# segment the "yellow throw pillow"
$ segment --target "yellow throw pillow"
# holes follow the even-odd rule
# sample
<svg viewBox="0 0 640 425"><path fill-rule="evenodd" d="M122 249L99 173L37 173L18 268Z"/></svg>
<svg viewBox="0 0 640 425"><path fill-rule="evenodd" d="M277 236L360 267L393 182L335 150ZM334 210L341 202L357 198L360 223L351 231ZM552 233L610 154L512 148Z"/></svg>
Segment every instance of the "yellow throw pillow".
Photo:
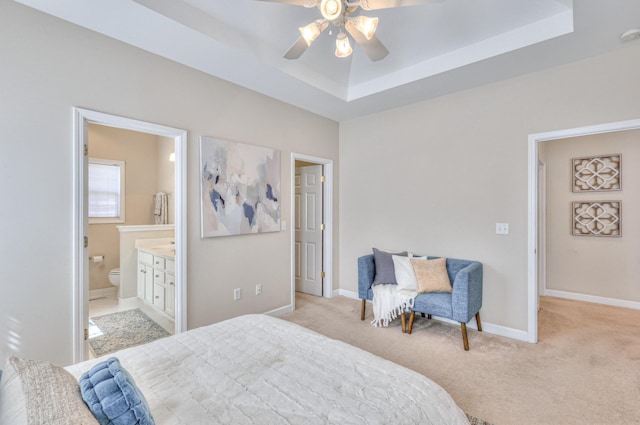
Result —
<svg viewBox="0 0 640 425"><path fill-rule="evenodd" d="M446 258L442 258L431 260L420 260L412 258L410 260L413 267L418 285L418 293L443 292L452 293L452 288L451 283L446 270Z"/></svg>

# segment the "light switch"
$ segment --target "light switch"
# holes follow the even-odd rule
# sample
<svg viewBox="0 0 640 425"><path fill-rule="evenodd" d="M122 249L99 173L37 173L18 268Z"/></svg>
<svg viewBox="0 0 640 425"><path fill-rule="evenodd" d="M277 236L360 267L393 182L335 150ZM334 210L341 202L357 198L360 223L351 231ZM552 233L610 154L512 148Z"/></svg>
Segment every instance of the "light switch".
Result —
<svg viewBox="0 0 640 425"><path fill-rule="evenodd" d="M281 230L286 230L287 228L287 224L286 220L281 220Z"/></svg>
<svg viewBox="0 0 640 425"><path fill-rule="evenodd" d="M504 235L508 235L509 233L509 224L507 223L496 223L496 234Z"/></svg>

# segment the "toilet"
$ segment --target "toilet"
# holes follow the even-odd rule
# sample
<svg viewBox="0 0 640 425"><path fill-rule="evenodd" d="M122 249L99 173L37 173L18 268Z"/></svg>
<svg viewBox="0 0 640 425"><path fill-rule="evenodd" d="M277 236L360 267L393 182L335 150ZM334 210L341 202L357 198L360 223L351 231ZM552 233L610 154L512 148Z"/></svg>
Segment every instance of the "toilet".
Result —
<svg viewBox="0 0 640 425"><path fill-rule="evenodd" d="M108 279L111 284L117 287L119 287L120 283L120 270L119 268L115 268L110 271L108 275Z"/></svg>

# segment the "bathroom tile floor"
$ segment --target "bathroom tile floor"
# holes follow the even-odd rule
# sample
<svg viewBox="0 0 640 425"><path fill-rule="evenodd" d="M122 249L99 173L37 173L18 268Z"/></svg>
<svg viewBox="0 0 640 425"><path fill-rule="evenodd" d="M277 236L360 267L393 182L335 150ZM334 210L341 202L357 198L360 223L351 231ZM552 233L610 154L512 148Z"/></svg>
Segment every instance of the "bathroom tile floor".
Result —
<svg viewBox="0 0 640 425"><path fill-rule="evenodd" d="M167 319L145 304L140 299L136 298L123 303L117 299L108 297L101 298L93 299L89 301L89 318L119 312L130 310L138 308L143 312L151 319L171 334L174 334L175 330L174 322ZM93 353L90 353L92 359L94 358Z"/></svg>

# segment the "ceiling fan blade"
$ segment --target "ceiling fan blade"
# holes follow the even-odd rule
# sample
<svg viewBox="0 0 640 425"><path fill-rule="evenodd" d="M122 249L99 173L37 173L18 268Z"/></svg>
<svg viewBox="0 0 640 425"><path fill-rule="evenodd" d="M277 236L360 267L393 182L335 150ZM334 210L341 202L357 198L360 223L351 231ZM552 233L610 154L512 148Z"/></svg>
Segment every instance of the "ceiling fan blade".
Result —
<svg viewBox="0 0 640 425"><path fill-rule="evenodd" d="M317 6L320 2L320 0L255 0L258 1L262 1L278 3L285 4L303 6L309 8L311 8Z"/></svg>
<svg viewBox="0 0 640 425"><path fill-rule="evenodd" d="M430 3L437 3L445 0L360 0L359 6L365 10L377 10L381 9L398 7L407 6L418 5Z"/></svg>
<svg viewBox="0 0 640 425"><path fill-rule="evenodd" d="M298 38L294 44L284 56L287 59L297 59L304 53L317 37L327 29L329 25L328 21L323 19L319 19L303 27L299 27L299 31L301 32L302 36Z"/></svg>
<svg viewBox="0 0 640 425"><path fill-rule="evenodd" d="M352 22L347 22L345 27L349 33L372 61L378 61L385 58L390 53L379 39L374 35L371 39L367 39L364 34L355 27Z"/></svg>
<svg viewBox="0 0 640 425"><path fill-rule="evenodd" d="M284 58L289 59L298 59L309 47L307 43L303 37L299 37L290 49L285 53Z"/></svg>

